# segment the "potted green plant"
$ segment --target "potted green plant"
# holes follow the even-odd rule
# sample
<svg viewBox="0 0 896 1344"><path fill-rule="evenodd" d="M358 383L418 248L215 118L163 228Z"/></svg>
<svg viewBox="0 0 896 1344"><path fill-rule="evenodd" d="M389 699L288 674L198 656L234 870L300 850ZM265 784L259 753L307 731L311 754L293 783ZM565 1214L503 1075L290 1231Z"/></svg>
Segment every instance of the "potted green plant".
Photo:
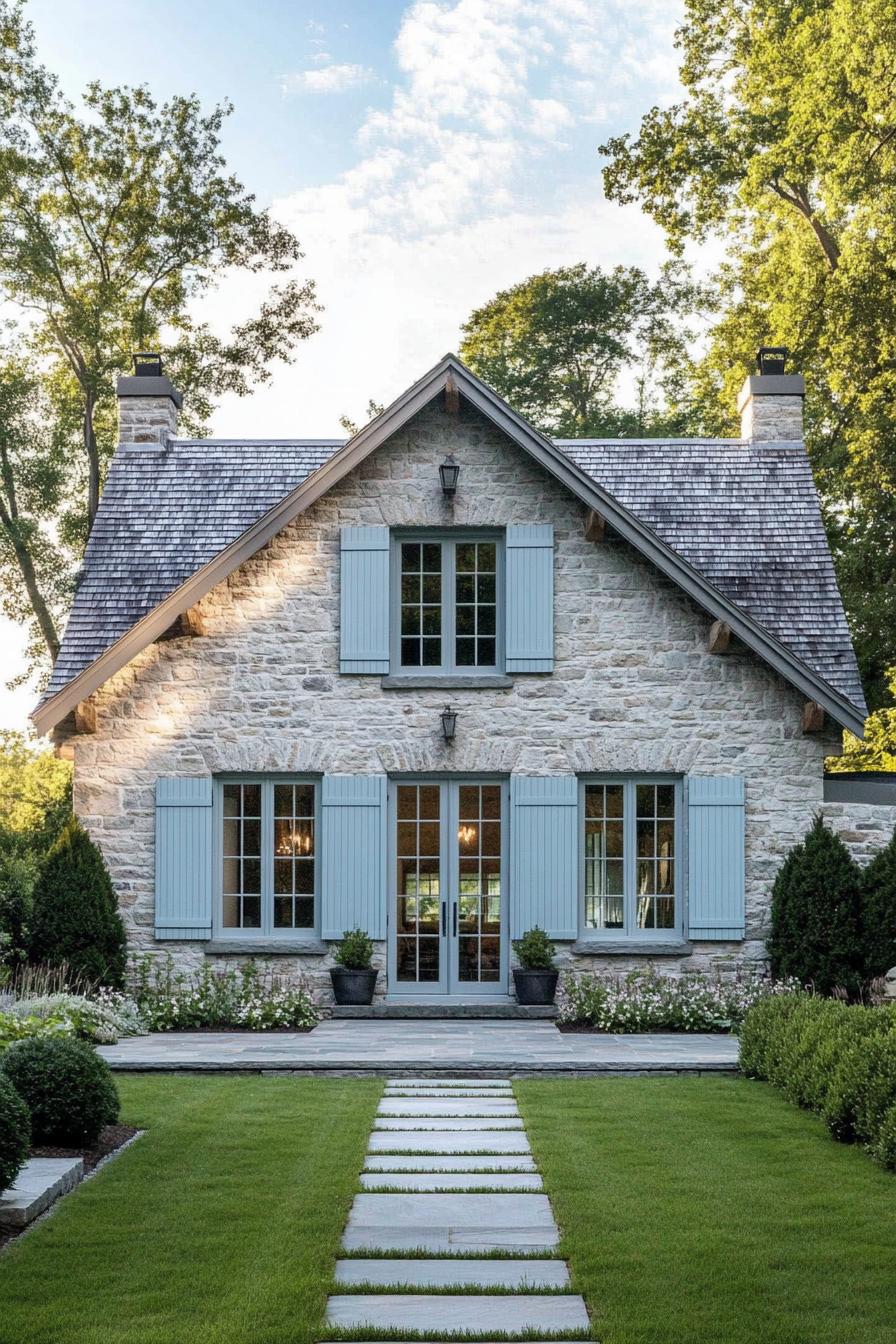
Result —
<svg viewBox="0 0 896 1344"><path fill-rule="evenodd" d="M336 945L334 954L337 965L331 968L330 972L336 1003L342 1005L369 1005L372 1001L378 973L377 969L372 967L373 943L365 931L360 928L344 931L342 940Z"/></svg>
<svg viewBox="0 0 896 1344"><path fill-rule="evenodd" d="M554 966L555 948L543 929L536 925L512 944L520 966L513 968L513 973L518 1003L528 1005L550 1005L554 1000L559 972Z"/></svg>

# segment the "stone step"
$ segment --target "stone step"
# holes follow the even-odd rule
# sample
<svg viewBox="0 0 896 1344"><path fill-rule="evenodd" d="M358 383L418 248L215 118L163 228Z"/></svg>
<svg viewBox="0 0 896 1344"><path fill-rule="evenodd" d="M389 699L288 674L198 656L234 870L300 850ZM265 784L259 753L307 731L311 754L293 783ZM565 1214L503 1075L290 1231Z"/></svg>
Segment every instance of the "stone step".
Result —
<svg viewBox="0 0 896 1344"><path fill-rule="evenodd" d="M0 1190L0 1227L22 1229L44 1212L59 1198L74 1188L83 1179L84 1163L82 1158L58 1158L36 1157L27 1159L12 1186L4 1191Z"/></svg>
<svg viewBox="0 0 896 1344"><path fill-rule="evenodd" d="M417 1077L412 1079L391 1077L387 1078L386 1087L397 1086L434 1087L438 1088L449 1087L467 1087L474 1086L478 1089L501 1088L507 1088L511 1086L511 1080L507 1078L480 1078L476 1076L464 1078L438 1076L429 1078Z"/></svg>
<svg viewBox="0 0 896 1344"><path fill-rule="evenodd" d="M468 1259L453 1257L448 1259L341 1259L336 1263L335 1282L345 1287L366 1284L382 1287L403 1286L447 1288L462 1285L481 1288L496 1287L525 1291L564 1288L569 1286L569 1272L562 1260L524 1260Z"/></svg>
<svg viewBox="0 0 896 1344"><path fill-rule="evenodd" d="M359 1180L364 1189L372 1190L385 1188L404 1189L409 1191L484 1190L523 1190L541 1191L543 1187L541 1176L536 1173L426 1173L420 1172L414 1173L364 1172Z"/></svg>
<svg viewBox="0 0 896 1344"><path fill-rule="evenodd" d="M515 1100L506 1101L489 1098L465 1099L432 1097L424 1099L383 1098L378 1107L377 1115L407 1118L421 1116L444 1118L448 1116L471 1117L507 1117L520 1118Z"/></svg>
<svg viewBox="0 0 896 1344"><path fill-rule="evenodd" d="M387 1131L373 1132L369 1138L368 1153L447 1154L471 1153L478 1154L523 1154L531 1157L531 1150L524 1130L508 1131L437 1131L419 1132Z"/></svg>
<svg viewBox="0 0 896 1344"><path fill-rule="evenodd" d="M480 1333L490 1329L511 1337L535 1330L550 1332L589 1330L589 1321L583 1298L578 1295L438 1295L381 1293L332 1296L327 1303L326 1323L332 1327L358 1328L368 1326L380 1330L432 1331L435 1321L440 1332L459 1331Z"/></svg>
<svg viewBox="0 0 896 1344"><path fill-rule="evenodd" d="M383 1095L383 1099L451 1099L488 1098L500 1101L515 1100L512 1088L436 1088L432 1087L424 1088L386 1086Z"/></svg>
<svg viewBox="0 0 896 1344"><path fill-rule="evenodd" d="M490 1002L486 1000L464 1003L442 1001L425 1003L385 1002L380 1000L368 1005L334 1005L331 1010L332 1017L338 1019L348 1018L386 1020L413 1019L417 1020L438 1019L463 1020L499 1019L522 1020L554 1020L558 1013L556 1005L522 1005L514 1001Z"/></svg>
<svg viewBox="0 0 896 1344"><path fill-rule="evenodd" d="M515 1117L478 1117L474 1118L454 1117L382 1117L376 1116L373 1133L390 1131L401 1132L484 1130L497 1131L518 1131L523 1129L522 1119Z"/></svg>
<svg viewBox="0 0 896 1344"><path fill-rule="evenodd" d="M456 1247L481 1250L496 1249L552 1249L560 1239L548 1199L545 1194L386 1194L364 1193L355 1196L343 1241L344 1249L407 1249L450 1250Z"/></svg>
<svg viewBox="0 0 896 1344"><path fill-rule="evenodd" d="M434 1173L443 1172L462 1172L475 1173L484 1171L503 1172L536 1172L534 1158L521 1156L483 1155L478 1156L462 1155L451 1156L434 1154L413 1156L370 1155L365 1159L365 1172L406 1172L410 1171Z"/></svg>

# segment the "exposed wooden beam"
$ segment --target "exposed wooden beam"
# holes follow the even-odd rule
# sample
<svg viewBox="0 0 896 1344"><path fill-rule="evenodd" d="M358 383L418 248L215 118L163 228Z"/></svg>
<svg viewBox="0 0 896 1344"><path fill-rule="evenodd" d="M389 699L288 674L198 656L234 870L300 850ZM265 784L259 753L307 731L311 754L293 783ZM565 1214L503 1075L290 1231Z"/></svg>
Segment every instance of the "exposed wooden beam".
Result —
<svg viewBox="0 0 896 1344"><path fill-rule="evenodd" d="M721 620L715 620L710 628L707 644L708 651L715 655L722 655L728 652L732 633L729 625Z"/></svg>
<svg viewBox="0 0 896 1344"><path fill-rule="evenodd" d="M453 373L449 371L446 378L444 393L444 408L446 413L453 416L457 416L460 411L460 394Z"/></svg>
<svg viewBox="0 0 896 1344"><path fill-rule="evenodd" d="M77 704L74 713L75 732L79 734L94 734L97 730L97 719L95 705L88 699Z"/></svg>
<svg viewBox="0 0 896 1344"><path fill-rule="evenodd" d="M585 535L586 539L592 542L599 543L605 541L606 527L606 521L603 515L594 510L589 510L586 517L585 526Z"/></svg>
<svg viewBox="0 0 896 1344"><path fill-rule="evenodd" d="M179 615L175 620L157 639L162 640L167 640L179 638L204 636L206 632L205 622L198 608L194 606Z"/></svg>
<svg viewBox="0 0 896 1344"><path fill-rule="evenodd" d="M803 734L815 734L823 731L825 723L825 709L815 701L807 700L804 705L802 713L801 726Z"/></svg>

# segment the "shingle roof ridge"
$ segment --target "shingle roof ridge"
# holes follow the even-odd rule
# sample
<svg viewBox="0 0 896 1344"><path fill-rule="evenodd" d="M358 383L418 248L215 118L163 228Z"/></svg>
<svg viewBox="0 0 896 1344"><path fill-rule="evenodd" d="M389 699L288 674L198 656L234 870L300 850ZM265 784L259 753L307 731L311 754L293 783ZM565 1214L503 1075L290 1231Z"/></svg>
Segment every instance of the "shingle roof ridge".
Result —
<svg viewBox="0 0 896 1344"><path fill-rule="evenodd" d="M637 438L631 437L601 438L555 438L551 441L557 446L569 444L585 446L673 446L678 445L751 447L751 441L747 439L730 437L707 438L701 437L682 438L665 436L657 437L642 436Z"/></svg>
<svg viewBox="0 0 896 1344"><path fill-rule="evenodd" d="M169 440L169 447L196 446L250 447L256 446L331 447L341 447L348 441L344 438L313 437L309 438L281 438L265 437L249 439L245 438L185 438L180 437ZM158 452L158 445L145 445L150 450ZM134 445L139 448L144 445Z"/></svg>

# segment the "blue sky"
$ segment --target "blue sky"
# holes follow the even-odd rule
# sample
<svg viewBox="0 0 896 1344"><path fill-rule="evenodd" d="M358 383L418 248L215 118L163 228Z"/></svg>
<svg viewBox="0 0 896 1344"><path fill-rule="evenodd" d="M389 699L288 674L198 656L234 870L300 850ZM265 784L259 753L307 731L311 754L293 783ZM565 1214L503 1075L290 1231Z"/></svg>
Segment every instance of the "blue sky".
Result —
<svg viewBox="0 0 896 1344"><path fill-rule="evenodd" d="M272 0L153 0L150 4L105 0L29 0L41 57L73 97L94 77L106 83L147 83L157 95L194 91L208 104L228 98L236 108L224 132L224 150L232 168L259 200L295 231L305 249L304 272L315 279L323 310L320 331L251 398L225 400L214 417L213 433L246 437L337 434L340 414L361 418L368 400L390 401L459 340L460 327L474 306L535 271L569 262L656 267L664 255L658 233L636 208L610 205L602 197L598 146L607 136L636 127L642 111L679 95L673 37L683 0L369 0L296 1ZM264 283L255 277L232 276L202 304L205 317L223 328L258 303ZM33 688L0 695L0 726L21 727L33 699ZM21 642L14 627L0 627L7 676L19 664Z"/></svg>

